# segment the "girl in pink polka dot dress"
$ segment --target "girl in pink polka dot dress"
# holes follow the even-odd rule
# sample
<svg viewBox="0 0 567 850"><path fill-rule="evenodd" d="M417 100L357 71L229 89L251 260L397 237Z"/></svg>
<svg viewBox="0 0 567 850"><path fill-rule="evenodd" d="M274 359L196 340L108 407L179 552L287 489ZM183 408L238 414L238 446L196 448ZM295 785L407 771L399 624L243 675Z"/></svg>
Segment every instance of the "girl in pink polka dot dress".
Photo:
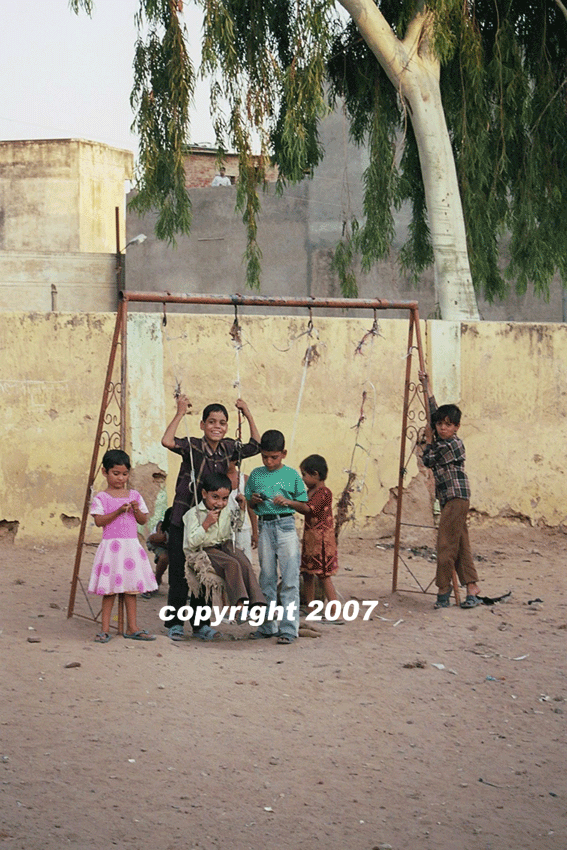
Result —
<svg viewBox="0 0 567 850"><path fill-rule="evenodd" d="M108 485L106 490L99 493L93 499L91 510L96 525L103 528L103 538L96 552L87 592L102 596L101 631L95 638L96 642L105 643L109 641L110 617L116 593L124 593L127 627L124 637L136 640L155 641L155 636L137 628L136 594L157 589L157 584L146 551L138 541L137 524L146 524L148 517L148 508L138 491L127 489L130 466L129 456L121 450L108 450L102 458L102 471Z"/></svg>

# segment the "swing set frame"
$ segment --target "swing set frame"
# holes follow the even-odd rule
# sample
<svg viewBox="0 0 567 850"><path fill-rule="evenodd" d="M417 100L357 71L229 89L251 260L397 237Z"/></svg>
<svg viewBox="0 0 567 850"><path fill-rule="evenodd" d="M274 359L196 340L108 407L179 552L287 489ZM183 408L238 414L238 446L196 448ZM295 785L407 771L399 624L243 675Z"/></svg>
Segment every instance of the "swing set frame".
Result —
<svg viewBox="0 0 567 850"><path fill-rule="evenodd" d="M95 622L99 622L100 612L96 615L81 582L81 587L92 616L75 613L76 595L93 487L99 464L99 456L102 449L124 448L126 437L127 389L127 319L129 303L163 304L164 324L166 319L166 304L202 305L244 307L261 307L268 311L275 308L308 308L310 316L313 309L361 310L384 311L393 310L408 312L408 337L401 432L392 581L392 592L398 591L398 573L402 519L403 487L407 462L416 448L426 420L429 416L428 403L419 386L411 381L412 354L416 351L420 370L425 371L425 361L421 339L417 301L387 301L382 299L291 297L281 296L172 294L168 292L150 292L120 291L114 331L111 344L81 519L67 612L67 617L77 616ZM124 631L124 594L118 594L118 634ZM424 587L409 569L420 590L403 587L403 591L427 593L430 586ZM417 397L422 404L417 414L409 406ZM120 370L118 381L114 380L118 354ZM455 593L458 601L458 591L455 584Z"/></svg>

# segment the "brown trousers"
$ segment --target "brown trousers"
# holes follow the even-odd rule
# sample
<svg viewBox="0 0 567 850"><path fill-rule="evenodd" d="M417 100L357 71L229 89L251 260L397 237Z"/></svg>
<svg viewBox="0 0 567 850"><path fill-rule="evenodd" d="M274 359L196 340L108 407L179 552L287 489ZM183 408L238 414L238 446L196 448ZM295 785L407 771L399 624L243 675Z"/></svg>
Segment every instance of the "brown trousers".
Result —
<svg viewBox="0 0 567 850"><path fill-rule="evenodd" d="M209 558L216 573L224 580L230 605L235 605L244 600L248 600L251 606L258 604L266 605L266 600L262 592L250 561L242 551L233 547L232 542L226 541L220 548L214 547L208 547L204 549Z"/></svg>
<svg viewBox="0 0 567 850"><path fill-rule="evenodd" d="M448 501L441 510L438 530L437 545L437 568L435 584L443 593L451 588L452 582L453 569L455 570L462 586L478 581L478 576L473 560L466 521L469 508L469 500L455 498Z"/></svg>

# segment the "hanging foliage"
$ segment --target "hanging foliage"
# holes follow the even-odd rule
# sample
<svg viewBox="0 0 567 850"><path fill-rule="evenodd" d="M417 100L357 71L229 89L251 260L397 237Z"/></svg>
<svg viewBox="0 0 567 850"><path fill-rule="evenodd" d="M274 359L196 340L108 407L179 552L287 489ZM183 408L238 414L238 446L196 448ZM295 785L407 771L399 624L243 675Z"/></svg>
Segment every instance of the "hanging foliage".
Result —
<svg viewBox="0 0 567 850"><path fill-rule="evenodd" d="M257 241L257 222L267 163L278 165L278 190L311 175L324 155L318 132L319 122L341 98L349 120L352 140L368 147L370 162L364 177L364 219L345 221L343 237L334 257L347 295L356 295L355 260L360 255L365 270L388 253L394 234L393 210L408 200L413 211L408 238L399 255L402 266L417 278L433 260L432 223L408 100L392 82L391 65L376 58L353 21L339 15L332 0L194 0L203 9L203 72L211 77L219 152L234 148L239 156L237 203L249 235L246 259L249 286L259 287L261 254ZM441 95L462 201L470 266L475 288L490 300L505 294L512 279L521 294L530 286L545 297L556 270L567 281L567 16L562 0L434 0L382 0L374 6L400 51L409 47L430 68L439 68ZM138 23L141 34L136 47L132 104L136 115L134 127L140 136L138 192L133 205L141 213L158 208L157 236L170 240L190 229L191 209L184 183L183 162L189 138L189 109L195 76L186 49L187 34L180 20L180 0L140 0ZM340 0L353 19L366 4ZM71 8L91 11L91 0L71 0ZM503 250L508 260L503 274L501 260Z"/></svg>
<svg viewBox="0 0 567 850"><path fill-rule="evenodd" d="M557 223L564 221L567 213L567 25L559 4L550 0L496 0L461 3L442 0L428 4L433 13L432 43L441 61L441 94L458 176L466 228L469 258L475 288L490 300L505 295L513 278L518 292L524 294L530 283L540 295L547 296L555 270L567 282L567 231ZM371 161L367 175L375 168L392 175L381 195L373 193L380 207L394 208L407 199L413 208L408 240L401 250L400 262L416 278L433 260L421 168L407 107L351 21L334 42L329 68L333 96L343 98L350 119L352 139L362 145L372 139L372 121L379 123L384 137L370 147ZM417 4L382 2L379 7L400 39L404 36ZM356 238L356 248L369 257L368 245L380 243L368 233L368 244L363 239L373 220L366 176L366 219ZM399 165L394 164L390 151L403 138L403 151ZM506 270L501 272L502 250L510 256Z"/></svg>

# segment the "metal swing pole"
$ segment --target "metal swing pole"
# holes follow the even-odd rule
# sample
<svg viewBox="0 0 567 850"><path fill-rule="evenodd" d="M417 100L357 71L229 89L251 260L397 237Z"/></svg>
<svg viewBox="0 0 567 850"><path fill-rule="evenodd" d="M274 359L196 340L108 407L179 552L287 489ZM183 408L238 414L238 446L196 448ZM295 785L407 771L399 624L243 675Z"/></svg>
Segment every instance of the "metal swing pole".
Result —
<svg viewBox="0 0 567 850"><path fill-rule="evenodd" d="M394 309L407 311L416 310L419 304L415 301L389 301L377 298L370 299L356 298L329 298L272 296L234 295L209 295L175 294L168 292L155 292L121 291L118 298L124 301L152 303L203 304L207 305L256 306L273 308L282 307L333 308L353 310L358 309L378 309L383 310Z"/></svg>
<svg viewBox="0 0 567 850"><path fill-rule="evenodd" d="M396 520L395 529L394 555L392 581L392 592L397 591L398 565L400 545L403 492L403 485L405 473L406 436L409 404L409 392L413 343L414 324L419 321L417 309L410 311L410 320L409 324L404 393L400 447L399 473L398 478Z"/></svg>
<svg viewBox="0 0 567 850"><path fill-rule="evenodd" d="M410 315L402 425L394 558L393 591L397 586L404 471L406 454L405 445L408 415L411 361L414 328L421 369L425 368L419 328L418 301L390 301L378 298L367 299L266 296L173 294L169 292L140 292L123 290L118 293L118 306L116 323L107 370L106 378L84 504L68 607L68 618L73 617L76 591L92 487L95 478L104 425L109 423L105 418L110 399L120 393L120 416L116 426L120 428L118 436L121 447L125 444L126 424L126 386L127 374L126 327L128 302L156 303L164 305L168 303L220 306L242 306L276 308L302 307L353 310L392 310L409 311ZM122 344L121 359L121 386L112 384L112 376L115 364L116 351L118 344ZM119 630L123 621L122 600L119 596Z"/></svg>
<svg viewBox="0 0 567 850"><path fill-rule="evenodd" d="M125 345L126 333L127 301L120 300L118 306L115 325L107 367L103 392L85 496L76 553L67 612L67 618L71 618L74 613L75 600L83 549L86 527L91 499L91 492L98 466L98 459L105 425L114 425L119 427L118 433L108 435L108 443L118 437L121 447L125 443L125 419L124 415L126 394L124 385L126 373ZM116 393L120 394L120 415L118 423L107 417L107 410L112 399L116 397ZM113 383L112 378L115 366L117 350L119 343L122 347L121 356L121 382L119 386Z"/></svg>

